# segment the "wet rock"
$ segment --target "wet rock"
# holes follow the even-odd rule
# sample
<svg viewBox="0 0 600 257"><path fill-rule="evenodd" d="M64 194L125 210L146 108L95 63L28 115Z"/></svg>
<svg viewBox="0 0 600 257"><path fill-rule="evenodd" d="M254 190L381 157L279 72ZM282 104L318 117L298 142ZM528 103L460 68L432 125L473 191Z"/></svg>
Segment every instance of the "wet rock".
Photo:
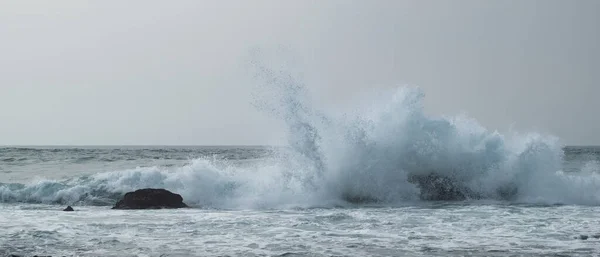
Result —
<svg viewBox="0 0 600 257"><path fill-rule="evenodd" d="M468 199L477 199L481 197L458 181L452 178L440 175L432 172L427 174L412 174L408 176L408 181L417 185L420 190L420 197L422 200L437 201L460 201Z"/></svg>
<svg viewBox="0 0 600 257"><path fill-rule="evenodd" d="M74 211L74 210L71 206L69 206L67 207L62 211Z"/></svg>
<svg viewBox="0 0 600 257"><path fill-rule="evenodd" d="M586 240L590 237L586 235L581 235L580 234L579 239L584 240Z"/></svg>
<svg viewBox="0 0 600 257"><path fill-rule="evenodd" d="M594 235L591 236L596 239L600 239L600 234L596 234Z"/></svg>
<svg viewBox="0 0 600 257"><path fill-rule="evenodd" d="M144 189L141 189L131 192L126 193L122 200L116 203L116 205L111 209L160 209L183 208L188 207L184 202L183 204L183 199L180 194L176 194L164 189L159 189L148 188Z"/></svg>

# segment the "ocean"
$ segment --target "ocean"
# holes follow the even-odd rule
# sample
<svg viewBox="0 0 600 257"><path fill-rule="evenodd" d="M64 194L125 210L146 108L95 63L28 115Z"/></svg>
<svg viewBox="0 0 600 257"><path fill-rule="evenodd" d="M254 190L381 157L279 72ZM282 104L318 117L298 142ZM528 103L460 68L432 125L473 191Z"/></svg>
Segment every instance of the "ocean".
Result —
<svg viewBox="0 0 600 257"><path fill-rule="evenodd" d="M598 187L579 186L576 181L562 187L552 187L512 200L485 198L454 201L425 201L409 193L396 199L388 199L378 191L385 190L385 180L369 181L367 177L340 179L317 185L294 181L294 174L266 175L281 168L277 153L281 149L269 147L105 147L0 147L0 254L70 256L591 256L600 253L600 224ZM112 205L126 192L145 187L166 188L182 195L191 208L172 210L111 210ZM596 171L586 170L600 158L600 147L570 147L564 149L565 166L571 169L568 173L582 180L581 186L597 179ZM319 191L324 184L330 189L344 186L357 187L356 192L366 193L371 191L381 198L375 201L350 202L336 190ZM72 205L76 212L61 212L68 205Z"/></svg>
<svg viewBox="0 0 600 257"><path fill-rule="evenodd" d="M286 143L280 146L21 146L0 148L0 255L93 256L599 256L600 250L600 147L564 146L558 138L538 133L503 133L486 129L473 119L462 115L438 117L427 115L422 105L423 93L417 88L402 87L375 97L342 114L315 108L306 97L304 88L287 80L272 79L274 86L264 91L274 96L263 98L256 106L280 120L286 129ZM110 208L126 193L140 188L163 188L179 194L190 208L153 210L114 210ZM74 212L60 211L68 205L73 206Z"/></svg>

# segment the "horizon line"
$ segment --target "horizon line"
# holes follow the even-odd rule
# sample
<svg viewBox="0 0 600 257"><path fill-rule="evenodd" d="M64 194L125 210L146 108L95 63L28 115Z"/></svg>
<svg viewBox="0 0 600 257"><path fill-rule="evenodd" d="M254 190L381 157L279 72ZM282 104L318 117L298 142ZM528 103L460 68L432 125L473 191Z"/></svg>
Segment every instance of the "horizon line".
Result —
<svg viewBox="0 0 600 257"><path fill-rule="evenodd" d="M221 147L225 146L234 147L262 147L283 146L287 146L284 144L220 144L48 144L46 145L42 144L38 145L32 144L20 144L8 145L0 144L0 148L6 148L13 147L17 148L24 147ZM561 147L598 147L599 145L570 144L568 144Z"/></svg>
<svg viewBox="0 0 600 257"><path fill-rule="evenodd" d="M103 147L112 146L117 146L121 147L126 146L166 146L189 147L199 147L199 146L203 147L226 146L241 146L245 147L266 146L282 146L284 145L268 144L11 144L13 145L5 144L0 144L0 147L74 147L81 146L88 147L99 146Z"/></svg>

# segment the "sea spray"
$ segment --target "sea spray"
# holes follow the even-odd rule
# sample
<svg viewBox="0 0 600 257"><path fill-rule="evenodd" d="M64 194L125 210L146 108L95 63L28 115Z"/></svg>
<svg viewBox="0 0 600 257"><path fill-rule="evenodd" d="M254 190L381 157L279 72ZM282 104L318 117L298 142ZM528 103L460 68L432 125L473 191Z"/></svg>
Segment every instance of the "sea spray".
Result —
<svg viewBox="0 0 600 257"><path fill-rule="evenodd" d="M292 78L286 67L276 70L257 65L260 76L265 82L264 87L275 93L273 110L277 110L277 116L288 125L288 136L293 158L285 160L302 161L303 166L294 168L291 172L305 174L307 170L314 173L321 181L313 183L315 193L321 193L322 200L331 197L353 202L372 201L382 203L391 203L419 198L427 200L445 200L488 199L533 202L572 202L597 204L600 197L597 187L598 176L589 176L589 183L584 183L573 174L566 175L559 173L563 160L563 151L556 138L535 133L503 135L495 131L488 131L476 121L465 116L445 117L431 117L424 114L423 107L424 93L417 87L403 87L380 94L379 98L369 101L375 104L353 113L347 113L342 117L332 115L323 110L314 110L304 86ZM587 188L586 197L570 195L574 188Z"/></svg>

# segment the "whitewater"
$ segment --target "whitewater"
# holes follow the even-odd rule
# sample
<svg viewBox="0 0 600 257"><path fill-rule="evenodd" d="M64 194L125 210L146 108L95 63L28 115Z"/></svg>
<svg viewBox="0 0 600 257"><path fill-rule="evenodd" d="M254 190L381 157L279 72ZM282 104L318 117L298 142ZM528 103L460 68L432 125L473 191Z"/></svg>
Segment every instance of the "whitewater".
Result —
<svg viewBox="0 0 600 257"><path fill-rule="evenodd" d="M283 146L228 146L168 147L164 146L42 147L0 147L0 254L75 256L498 256L588 256L600 253L600 168L600 147L564 147L556 137L535 133L500 133L488 130L465 115L436 117L425 114L423 103L424 93L417 87L402 87L370 95L342 114L316 108L306 87L287 74L260 67L260 77L265 83L259 87L254 105L286 125L287 144ZM109 209L126 192L147 187L168 189L181 195L192 208L179 210L119 211ZM68 213L59 211L67 204L77 211Z"/></svg>

